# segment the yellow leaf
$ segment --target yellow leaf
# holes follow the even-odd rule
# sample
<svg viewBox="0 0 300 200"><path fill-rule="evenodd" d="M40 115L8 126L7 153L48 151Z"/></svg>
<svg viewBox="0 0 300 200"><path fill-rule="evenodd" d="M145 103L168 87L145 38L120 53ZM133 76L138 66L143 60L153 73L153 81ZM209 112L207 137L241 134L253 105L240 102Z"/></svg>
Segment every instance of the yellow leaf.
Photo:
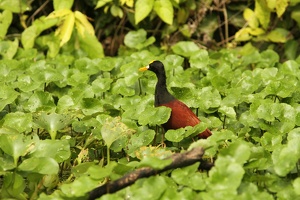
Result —
<svg viewBox="0 0 300 200"><path fill-rule="evenodd" d="M266 0L255 0L255 11L254 9L255 14L263 28L266 29L267 29L268 26L270 21L270 16L271 12L269 8L267 7Z"/></svg>
<svg viewBox="0 0 300 200"><path fill-rule="evenodd" d="M270 32L267 36L270 41L280 43L285 43L287 40L292 38L292 37L289 31L285 29L281 28L276 28Z"/></svg>
<svg viewBox="0 0 300 200"><path fill-rule="evenodd" d="M249 31L252 29L248 28L244 28L240 29L237 33L236 31L235 37L235 40L238 41L247 41L251 39L252 38L250 34L249 35Z"/></svg>
<svg viewBox="0 0 300 200"><path fill-rule="evenodd" d="M267 3L268 8L273 11L275 11L276 7L276 4L277 0L268 0Z"/></svg>
<svg viewBox="0 0 300 200"><path fill-rule="evenodd" d="M132 0L125 0L126 5L131 8L133 7L134 3L134 1ZM121 0L121 1L122 1L123 0Z"/></svg>
<svg viewBox="0 0 300 200"><path fill-rule="evenodd" d="M243 16L244 18L248 23L251 28L257 28L259 25L258 19L257 19L254 11L248 8L247 7L244 11Z"/></svg>
<svg viewBox="0 0 300 200"><path fill-rule="evenodd" d="M60 26L59 29L60 27L59 35L58 35L61 41L60 44L60 46L62 46L67 42L70 40L73 31L75 20L75 16L73 12L72 12L66 16L63 22Z"/></svg>
<svg viewBox="0 0 300 200"><path fill-rule="evenodd" d="M285 11L288 6L288 0L278 0L280 1L276 1L276 12L278 17L281 17L282 15Z"/></svg>
<svg viewBox="0 0 300 200"><path fill-rule="evenodd" d="M61 9L63 10L59 10L51 12L47 17L48 18L61 18L66 16L70 14L71 12L72 14L72 11L68 9Z"/></svg>
<svg viewBox="0 0 300 200"><path fill-rule="evenodd" d="M76 28L80 30L79 31L82 36L84 35L82 31L82 29L83 29L88 32L88 33L93 35L94 33L94 28L90 22L88 21L87 16L78 11L75 11L76 27Z"/></svg>
<svg viewBox="0 0 300 200"><path fill-rule="evenodd" d="M249 31L250 34L256 36L260 35L265 34L265 30L261 28L251 28Z"/></svg>
<svg viewBox="0 0 300 200"><path fill-rule="evenodd" d="M113 1L111 0L99 0L96 5L95 9L102 7L107 4Z"/></svg>

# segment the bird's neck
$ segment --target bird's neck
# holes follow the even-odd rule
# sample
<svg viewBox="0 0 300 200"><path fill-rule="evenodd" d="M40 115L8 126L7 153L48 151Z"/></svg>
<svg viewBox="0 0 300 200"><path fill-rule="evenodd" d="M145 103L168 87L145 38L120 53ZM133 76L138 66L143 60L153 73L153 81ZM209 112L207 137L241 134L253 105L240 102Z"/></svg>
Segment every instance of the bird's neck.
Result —
<svg viewBox="0 0 300 200"><path fill-rule="evenodd" d="M159 105L167 103L173 100L175 100L175 97L170 94L167 88L166 83L166 75L164 74L159 74L157 75L158 81L156 85L155 92L155 106L159 106Z"/></svg>

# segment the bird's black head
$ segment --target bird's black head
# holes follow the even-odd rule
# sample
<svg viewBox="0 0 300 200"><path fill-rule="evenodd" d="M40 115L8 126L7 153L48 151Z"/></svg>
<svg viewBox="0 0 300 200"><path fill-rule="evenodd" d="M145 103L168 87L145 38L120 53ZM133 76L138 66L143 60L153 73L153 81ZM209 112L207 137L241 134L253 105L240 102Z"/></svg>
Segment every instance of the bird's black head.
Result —
<svg viewBox="0 0 300 200"><path fill-rule="evenodd" d="M148 66L140 68L139 70L141 71L145 71L148 70L152 71L156 74L158 75L159 74L165 74L164 66L162 62L157 60L150 62L150 64Z"/></svg>

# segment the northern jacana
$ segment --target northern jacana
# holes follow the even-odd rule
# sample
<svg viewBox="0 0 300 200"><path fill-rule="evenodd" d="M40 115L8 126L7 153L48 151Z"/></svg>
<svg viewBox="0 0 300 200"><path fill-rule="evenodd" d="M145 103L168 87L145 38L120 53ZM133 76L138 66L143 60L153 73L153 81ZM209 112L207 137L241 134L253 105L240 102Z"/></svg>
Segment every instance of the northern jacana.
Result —
<svg viewBox="0 0 300 200"><path fill-rule="evenodd" d="M166 75L163 63L157 60L152 62L147 66L140 68L139 71L144 71L149 70L155 73L158 79L155 90L155 106L164 106L168 107L172 109L170 118L166 123L162 125L165 130L182 128L188 126L194 126L201 122L197 116L193 113L189 107L182 102L177 99L172 95L170 93L167 88L166 81ZM199 134L198 137L206 139L208 137L212 134L210 130L206 128L206 130Z"/></svg>

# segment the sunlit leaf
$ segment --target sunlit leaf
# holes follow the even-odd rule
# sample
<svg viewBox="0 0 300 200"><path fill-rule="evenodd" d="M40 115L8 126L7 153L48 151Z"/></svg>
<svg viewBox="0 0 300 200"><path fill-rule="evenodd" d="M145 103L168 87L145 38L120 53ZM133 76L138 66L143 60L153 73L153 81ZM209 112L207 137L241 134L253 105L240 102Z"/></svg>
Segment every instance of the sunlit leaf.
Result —
<svg viewBox="0 0 300 200"><path fill-rule="evenodd" d="M193 42L186 41L182 41L180 42L179 42L172 46L171 48L173 51L173 52L177 54L185 57L189 57L193 55L193 54L198 52L201 49Z"/></svg>
<svg viewBox="0 0 300 200"><path fill-rule="evenodd" d="M32 125L32 114L30 113L18 112L14 112L16 113L10 113L6 115L5 114L3 126L11 127L11 128L15 129L20 132L23 132L28 131L31 129Z"/></svg>
<svg viewBox="0 0 300 200"><path fill-rule="evenodd" d="M180 168L176 169L172 172L171 176L177 183L178 184L188 186L193 189L196 190L204 190L206 187L204 179L203 180L203 175L197 172L199 164L200 163L196 163L192 165L184 168Z"/></svg>
<svg viewBox="0 0 300 200"><path fill-rule="evenodd" d="M31 9L30 4L30 3L24 0L3 0L1 1L0 2L0 9L3 10L8 10L15 13L22 13Z"/></svg>
<svg viewBox="0 0 300 200"><path fill-rule="evenodd" d="M248 23L251 28L257 28L259 25L259 23L254 11L248 8L246 8L243 13L243 16L244 18Z"/></svg>
<svg viewBox="0 0 300 200"><path fill-rule="evenodd" d="M146 38L147 34L147 33L144 29L140 29L136 31L131 31L125 35L124 41L125 45L131 48L137 49L139 50L144 48L154 43L155 42L155 38L154 37Z"/></svg>
<svg viewBox="0 0 300 200"><path fill-rule="evenodd" d="M290 36L290 32L288 30L281 28L277 28L273 30L268 34L267 38L271 41L273 42L284 43L288 40Z"/></svg>
<svg viewBox="0 0 300 200"><path fill-rule="evenodd" d="M150 13L152 9L154 4L154 0L137 0L135 3L135 23L137 24L150 14Z"/></svg>
<svg viewBox="0 0 300 200"><path fill-rule="evenodd" d="M75 18L75 23L76 27L80 34L84 37L85 33L84 35L85 30L88 34L92 35L96 34L95 33L94 29L92 25L88 20L87 16L78 11L76 11L74 12Z"/></svg>
<svg viewBox="0 0 300 200"><path fill-rule="evenodd" d="M146 124L155 125L159 125L165 123L169 118L171 113L171 109L167 107L163 106L159 107L147 107L140 115L138 119L139 123L142 125L148 125Z"/></svg>
<svg viewBox="0 0 300 200"><path fill-rule="evenodd" d="M263 28L266 29L269 24L270 20L270 15L271 13L267 7L267 6L264 1L255 0L255 8L254 10L255 14Z"/></svg>
<svg viewBox="0 0 300 200"><path fill-rule="evenodd" d="M288 143L283 145L279 146L274 151L272 155L272 159L274 163L274 168L276 173L281 176L284 176L290 172L296 165L296 164L300 158L300 135L299 133L300 129L298 128L297 128L288 133Z"/></svg>
<svg viewBox="0 0 300 200"><path fill-rule="evenodd" d="M171 2L172 1L166 0L155 0L153 9L162 20L166 23L170 25L174 24L173 23L173 12L174 14L173 6Z"/></svg>
<svg viewBox="0 0 300 200"><path fill-rule="evenodd" d="M19 41L20 40L16 39L13 41L1 41L0 44L0 54L3 58L8 59L12 59L15 55L17 51L19 45Z"/></svg>
<svg viewBox="0 0 300 200"><path fill-rule="evenodd" d="M172 159L166 159L162 160L162 159L155 157L148 156L144 157L141 161L139 165L141 167L150 167L154 169L162 169L167 166L171 164L172 163Z"/></svg>
<svg viewBox="0 0 300 200"><path fill-rule="evenodd" d="M209 173L209 181L207 186L209 190L215 191L235 191L239 186L245 172L242 166L229 158L224 157L222 156L223 157L218 157L218 158L215 163L215 167L210 170Z"/></svg>
<svg viewBox="0 0 300 200"><path fill-rule="evenodd" d="M67 9L71 9L72 6L74 2L74 0L65 0L67 1L54 0L53 2L54 10L58 11L56 10Z"/></svg>
<svg viewBox="0 0 300 200"><path fill-rule="evenodd" d="M250 155L250 149L249 145L245 142L238 141L233 143L227 148L222 150L220 154L221 155L225 156L223 157L229 156L234 159L236 163L244 164L249 159Z"/></svg>
<svg viewBox="0 0 300 200"><path fill-rule="evenodd" d="M78 36L80 48L81 48L87 53L90 58L102 58L104 57L104 53L102 45L94 34L90 34L88 31L84 31L84 34L79 34Z"/></svg>

